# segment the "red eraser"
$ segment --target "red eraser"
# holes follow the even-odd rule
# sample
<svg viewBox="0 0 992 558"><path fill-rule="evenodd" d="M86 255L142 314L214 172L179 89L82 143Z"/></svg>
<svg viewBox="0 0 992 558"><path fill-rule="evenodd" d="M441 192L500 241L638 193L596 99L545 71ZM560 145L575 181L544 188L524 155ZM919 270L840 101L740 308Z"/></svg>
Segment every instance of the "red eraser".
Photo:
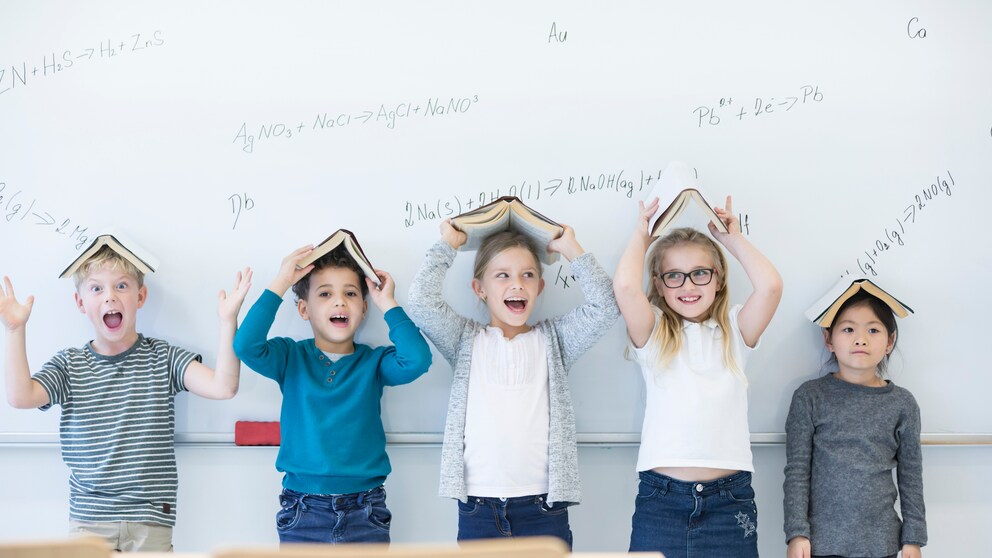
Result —
<svg viewBox="0 0 992 558"><path fill-rule="evenodd" d="M279 446L281 441L280 428L280 423L276 421L269 422L249 421L236 421L235 428L235 444L243 446Z"/></svg>

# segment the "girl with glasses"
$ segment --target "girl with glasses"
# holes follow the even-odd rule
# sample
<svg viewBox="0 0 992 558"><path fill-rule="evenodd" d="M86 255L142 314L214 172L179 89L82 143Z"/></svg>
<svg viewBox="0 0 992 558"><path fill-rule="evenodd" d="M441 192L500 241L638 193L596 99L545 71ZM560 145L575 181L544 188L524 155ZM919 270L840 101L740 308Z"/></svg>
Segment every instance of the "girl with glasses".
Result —
<svg viewBox="0 0 992 558"><path fill-rule="evenodd" d="M751 482L753 467L747 418L747 382L744 372L747 359L773 316L782 295L782 281L773 264L742 235L728 195L725 208L713 208L730 232L722 233L711 223L710 232L742 265L754 289L742 305L730 306L726 259L716 241L692 228L677 228L656 242L648 258L650 281L646 294L642 289L645 253L654 240L648 232L648 221L659 208L657 197L646 206L641 201L635 229L617 267L613 286L630 341L629 352L640 365L646 385L646 404L637 466L640 482L632 523L630 551L662 551L667 558L694 556L747 558L757 556L757 514Z"/></svg>

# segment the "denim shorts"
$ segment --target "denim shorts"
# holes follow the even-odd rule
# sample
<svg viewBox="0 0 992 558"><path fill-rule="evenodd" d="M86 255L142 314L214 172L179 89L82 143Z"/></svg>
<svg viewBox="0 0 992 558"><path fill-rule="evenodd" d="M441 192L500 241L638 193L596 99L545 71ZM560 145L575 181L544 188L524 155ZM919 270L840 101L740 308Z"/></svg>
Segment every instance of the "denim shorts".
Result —
<svg viewBox="0 0 992 558"><path fill-rule="evenodd" d="M284 488L280 496L280 509L275 516L280 543L335 543L366 542L389 543L391 515L385 504L386 493L384 487L380 486L364 492L339 495L321 495L302 493Z"/></svg>
<svg viewBox="0 0 992 558"><path fill-rule="evenodd" d="M552 536L560 538L571 548L572 542L572 535L569 525L567 503L557 502L552 506L547 505L545 493L539 495L505 498L469 496L466 503L458 502L459 516L457 541L478 539L532 536Z"/></svg>
<svg viewBox="0 0 992 558"><path fill-rule="evenodd" d="M685 482L650 471L639 472L640 481L632 523L630 551L662 551L667 558L757 558L757 514L750 472L742 471L723 478L705 482Z"/></svg>

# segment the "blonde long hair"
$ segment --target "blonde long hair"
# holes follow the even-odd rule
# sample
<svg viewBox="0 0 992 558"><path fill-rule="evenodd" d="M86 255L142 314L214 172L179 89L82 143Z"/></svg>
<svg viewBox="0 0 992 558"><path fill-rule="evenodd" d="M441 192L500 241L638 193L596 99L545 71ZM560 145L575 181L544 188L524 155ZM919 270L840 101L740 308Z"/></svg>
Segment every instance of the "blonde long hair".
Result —
<svg viewBox="0 0 992 558"><path fill-rule="evenodd" d="M724 365L736 375L744 379L744 375L737 363L733 350L732 330L730 326L729 304L729 291L726 272L728 268L727 260L719 246L708 236L692 228L685 227L675 229L655 243L649 254L647 265L652 278L646 293L650 303L661 310L662 314L659 326L647 342L657 348L657 369L661 370L668 366L681 349L683 318L668 306L663 296L656 287L655 278L660 278L661 271L660 266L665 253L668 249L686 244L697 246L710 254L718 285L714 301L709 309L708 316L714 318L722 331L722 353Z"/></svg>

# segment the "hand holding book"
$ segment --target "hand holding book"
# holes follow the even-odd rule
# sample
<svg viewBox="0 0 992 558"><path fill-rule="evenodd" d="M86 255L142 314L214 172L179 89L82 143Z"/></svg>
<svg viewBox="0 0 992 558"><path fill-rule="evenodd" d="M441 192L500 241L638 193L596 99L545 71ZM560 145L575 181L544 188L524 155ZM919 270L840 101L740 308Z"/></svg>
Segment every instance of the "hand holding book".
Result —
<svg viewBox="0 0 992 558"><path fill-rule="evenodd" d="M383 313L399 305L394 298L395 287L395 283L391 275L383 270L378 269L374 270L379 283L377 287L375 282L369 277L365 278L368 288L369 296L377 308Z"/></svg>
<svg viewBox="0 0 992 558"><path fill-rule="evenodd" d="M554 263L558 258L558 253L547 251L549 243L563 234L564 230L561 225L528 207L518 198L511 196L504 196L491 203L461 214L451 219L451 227L465 234L465 240L442 229L442 235L449 244L460 250L478 250L484 239L493 234L507 230L512 230L527 236L538 249L542 262L546 264Z"/></svg>
<svg viewBox="0 0 992 558"><path fill-rule="evenodd" d="M276 276L267 289L282 297L290 287L312 271L314 266L311 264L301 267L299 263L303 258L307 257L313 252L313 245L306 245L298 248L283 258L279 269Z"/></svg>

